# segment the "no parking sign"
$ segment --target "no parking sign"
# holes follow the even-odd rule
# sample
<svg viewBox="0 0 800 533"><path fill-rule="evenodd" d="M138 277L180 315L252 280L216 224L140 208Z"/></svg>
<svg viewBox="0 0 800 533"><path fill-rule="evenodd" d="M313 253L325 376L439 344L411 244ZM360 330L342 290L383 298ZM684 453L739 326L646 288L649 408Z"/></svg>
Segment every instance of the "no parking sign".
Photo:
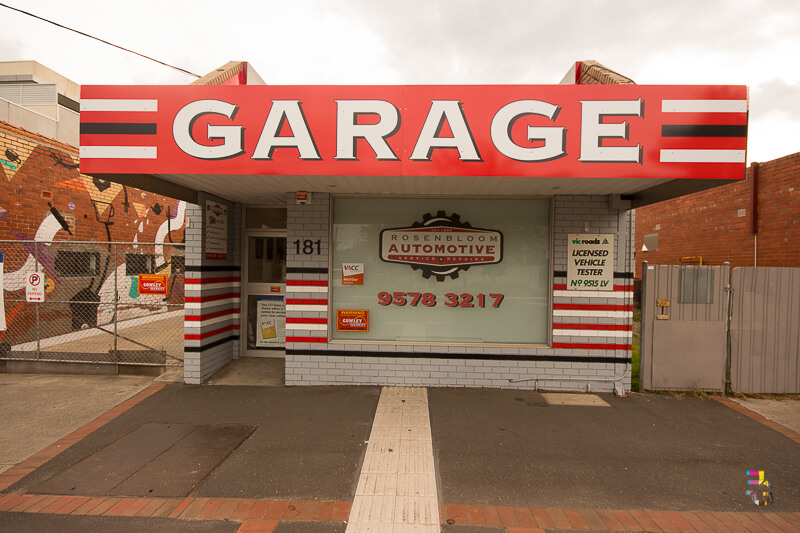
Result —
<svg viewBox="0 0 800 533"><path fill-rule="evenodd" d="M31 273L28 273L26 277L26 302L44 302L45 298L45 294L44 285L45 277L42 272L35 272Z"/></svg>

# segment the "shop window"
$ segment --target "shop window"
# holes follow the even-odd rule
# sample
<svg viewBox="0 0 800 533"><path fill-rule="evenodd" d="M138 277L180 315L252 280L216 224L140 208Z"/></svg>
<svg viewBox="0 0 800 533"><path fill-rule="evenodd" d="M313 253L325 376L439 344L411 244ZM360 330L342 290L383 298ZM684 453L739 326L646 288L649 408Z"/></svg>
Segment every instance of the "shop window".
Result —
<svg viewBox="0 0 800 533"><path fill-rule="evenodd" d="M126 275L130 276L134 276L142 274L153 274L155 271L155 257L151 254L125 254L126 264Z"/></svg>
<svg viewBox="0 0 800 533"><path fill-rule="evenodd" d="M57 254L55 264L59 277L80 277L97 276L100 272L100 255L98 252L78 251L64 251L60 250Z"/></svg>
<svg viewBox="0 0 800 533"><path fill-rule="evenodd" d="M409 199L339 198L333 202L333 258L331 284L332 339L351 342L360 341L485 344L547 344L549 338L551 253L550 202L546 199L520 199L516 200L419 198Z"/></svg>

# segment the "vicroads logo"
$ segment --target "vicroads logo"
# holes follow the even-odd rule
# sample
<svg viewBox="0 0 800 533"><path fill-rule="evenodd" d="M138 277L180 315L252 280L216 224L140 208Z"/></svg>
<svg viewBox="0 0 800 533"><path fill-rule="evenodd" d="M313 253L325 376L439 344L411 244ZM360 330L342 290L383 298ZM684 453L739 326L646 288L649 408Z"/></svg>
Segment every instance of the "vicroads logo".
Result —
<svg viewBox="0 0 800 533"><path fill-rule="evenodd" d="M576 237L572 240L572 244L577 244L575 245L584 244L609 244L609 240L605 238L601 241L599 238L591 239L581 239Z"/></svg>

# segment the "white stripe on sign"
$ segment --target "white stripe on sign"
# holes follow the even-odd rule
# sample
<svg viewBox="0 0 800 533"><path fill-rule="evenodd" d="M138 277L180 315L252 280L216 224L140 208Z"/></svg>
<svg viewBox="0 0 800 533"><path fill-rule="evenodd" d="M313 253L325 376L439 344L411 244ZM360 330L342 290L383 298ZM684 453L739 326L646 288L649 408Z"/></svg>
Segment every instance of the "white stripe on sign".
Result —
<svg viewBox="0 0 800 533"><path fill-rule="evenodd" d="M185 320L184 325L185 328L196 329L220 323L230 321L234 323L239 323L239 314L227 314L222 316L209 319L201 321Z"/></svg>
<svg viewBox="0 0 800 533"><path fill-rule="evenodd" d="M553 337L604 337L623 338L632 339L632 331L606 330L574 329L553 329Z"/></svg>
<svg viewBox="0 0 800 533"><path fill-rule="evenodd" d="M300 286L286 285L285 289L287 293L328 293L328 286Z"/></svg>
<svg viewBox="0 0 800 533"><path fill-rule="evenodd" d="M301 312L306 311L327 312L328 309L327 306L321 305L299 304L288 304L285 308L286 312Z"/></svg>
<svg viewBox="0 0 800 533"><path fill-rule="evenodd" d="M327 331L327 324L319 324L297 323L285 323L285 330L290 330Z"/></svg>
<svg viewBox="0 0 800 533"><path fill-rule="evenodd" d="M748 100L662 100L662 112L667 113L744 113L748 111Z"/></svg>
<svg viewBox="0 0 800 533"><path fill-rule="evenodd" d="M139 112L154 112L158 110L158 100L130 99L84 99L80 101L80 111L126 112L128 111Z"/></svg>
<svg viewBox="0 0 800 533"><path fill-rule="evenodd" d="M222 282L220 283L198 284L185 284L185 294L193 293L200 294L204 291L212 290L217 289L226 289L237 288L241 285L237 282Z"/></svg>
<svg viewBox="0 0 800 533"><path fill-rule="evenodd" d="M396 533L437 533L441 531L435 467L426 388L384 387L381 393L345 533L375 533L379 532Z"/></svg>
<svg viewBox="0 0 800 533"><path fill-rule="evenodd" d="M183 306L188 309L208 309L218 307L225 305L232 305L238 307L240 303L239 298L231 298L227 299L215 300L203 302L194 302L186 301Z"/></svg>
<svg viewBox="0 0 800 533"><path fill-rule="evenodd" d="M553 290L553 297L595 298L608 298L623 299L628 298L633 299L633 291L596 291L574 290Z"/></svg>
<svg viewBox="0 0 800 533"><path fill-rule="evenodd" d="M85 158L90 159L94 158L99 159L157 159L157 147L151 146L81 146L79 149L80 158Z"/></svg>
<svg viewBox="0 0 800 533"><path fill-rule="evenodd" d="M745 150L734 150L712 149L707 150L689 149L662 149L660 152L660 161L664 163L745 163L746 158L746 154Z"/></svg>
<svg viewBox="0 0 800 533"><path fill-rule="evenodd" d="M553 316L576 317L589 317L612 318L628 318L633 316L632 311L619 311L597 310L575 310L553 309Z"/></svg>

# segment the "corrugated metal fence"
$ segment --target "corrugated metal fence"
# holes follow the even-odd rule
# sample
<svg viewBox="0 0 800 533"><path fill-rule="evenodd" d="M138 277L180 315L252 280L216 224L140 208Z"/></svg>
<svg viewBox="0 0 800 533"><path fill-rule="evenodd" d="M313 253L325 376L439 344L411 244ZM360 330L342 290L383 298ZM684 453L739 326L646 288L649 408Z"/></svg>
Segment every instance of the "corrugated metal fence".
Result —
<svg viewBox="0 0 800 533"><path fill-rule="evenodd" d="M45 241L20 241L0 241L0 249L4 254L3 290L7 331L0 331L0 360L67 362L168 366L183 365L184 244L166 243ZM39 273L44 293L44 302L26 302L26 283L30 273Z"/></svg>
<svg viewBox="0 0 800 533"><path fill-rule="evenodd" d="M649 390L693 390L723 391L728 378L733 391L747 393L800 393L800 268L736 267L729 276L728 266L685 266L651 265L645 263L643 274L640 377L643 388Z"/></svg>
<svg viewBox="0 0 800 533"><path fill-rule="evenodd" d="M725 387L727 304L728 266L696 266L650 265L645 264L643 271L643 295L641 333L641 356L640 373L642 387L649 390L688 390L723 391Z"/></svg>
<svg viewBox="0 0 800 533"><path fill-rule="evenodd" d="M752 393L800 393L800 307L800 268L743 267L734 269L732 274L733 302L731 317L731 378L733 391Z"/></svg>

